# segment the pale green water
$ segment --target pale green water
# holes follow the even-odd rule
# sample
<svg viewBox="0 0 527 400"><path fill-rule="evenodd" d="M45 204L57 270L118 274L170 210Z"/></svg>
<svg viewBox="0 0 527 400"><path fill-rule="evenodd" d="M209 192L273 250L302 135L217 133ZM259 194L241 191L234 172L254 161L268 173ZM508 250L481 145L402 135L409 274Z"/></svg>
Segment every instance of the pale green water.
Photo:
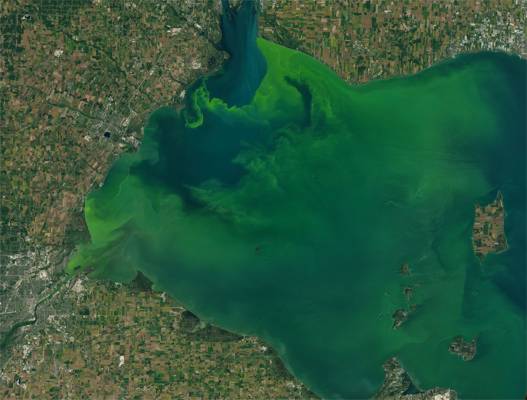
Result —
<svg viewBox="0 0 527 400"><path fill-rule="evenodd" d="M293 372L317 393L325 397L362 398L371 396L383 381L382 362L396 355L420 387L454 387L463 398L518 398L525 394L525 91L525 61L495 53L461 57L412 77L350 87L312 58L262 40L257 42L265 60L254 62L254 19L249 24L230 39L244 37L239 47L232 43L237 74L229 74L230 66L222 77L195 84L185 116L166 108L152 114L140 152L123 156L113 167L103 187L89 195L85 209L92 242L83 246L70 263L70 268L94 266L94 277L127 281L139 270L201 317L230 330L262 336L276 348ZM472 253L470 239L475 203L493 200L498 189L503 193L508 213L506 224L510 250L480 264ZM477 358L467 363L447 352L450 339L460 334L479 337ZM399 330L392 329L392 312L415 303L416 311ZM414 296L409 304L402 292L405 285L414 287ZM408 261L414 274L401 277L399 267ZM206 89L213 86L213 99Z"/></svg>

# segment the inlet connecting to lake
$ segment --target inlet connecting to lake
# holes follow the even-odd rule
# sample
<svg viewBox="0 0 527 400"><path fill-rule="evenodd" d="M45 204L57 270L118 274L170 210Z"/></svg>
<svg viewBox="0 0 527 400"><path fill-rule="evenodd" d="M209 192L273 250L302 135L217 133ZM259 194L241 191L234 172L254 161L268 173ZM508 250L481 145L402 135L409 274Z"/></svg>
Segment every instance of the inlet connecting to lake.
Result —
<svg viewBox="0 0 527 400"><path fill-rule="evenodd" d="M257 38L257 14L251 2L244 3L236 13L226 7L223 17L224 46L232 56L220 72L197 82L188 92L186 108L180 113L168 107L155 112L149 120L139 152L122 156L113 166L103 186L89 194L84 210L92 241L81 246L68 265L72 272L91 266L93 277L130 282L139 271L206 321L237 332L258 335L275 347L291 371L319 395L330 398L367 398L383 383L382 364L395 355L420 387L451 387L463 398L515 398L523 396L525 373L525 111L526 63L518 58L499 54L478 54L459 57L413 76L350 87L325 66L306 55ZM499 190L505 208L508 251L477 259L471 243L475 204L493 202ZM454 337L457 350L477 337L477 354L467 361L448 350Z"/></svg>

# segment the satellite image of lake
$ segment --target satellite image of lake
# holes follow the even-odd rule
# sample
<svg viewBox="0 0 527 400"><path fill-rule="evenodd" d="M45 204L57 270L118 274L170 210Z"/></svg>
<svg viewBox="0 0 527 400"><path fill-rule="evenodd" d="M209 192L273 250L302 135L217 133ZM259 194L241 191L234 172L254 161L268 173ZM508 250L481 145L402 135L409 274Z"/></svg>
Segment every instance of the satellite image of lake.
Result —
<svg viewBox="0 0 527 400"><path fill-rule="evenodd" d="M526 310L525 301L526 62L518 57L495 53L480 53L460 56L412 76L351 86L314 58L257 37L257 14L251 2L244 3L236 12L227 8L222 18L223 44L231 56L220 72L203 78L188 89L185 109L162 108L151 115L139 152L122 155L113 166L102 187L92 192L85 202L85 216L92 242L81 245L68 265L71 272L90 267L95 278L130 282L139 271L154 283L156 290L167 292L204 320L234 332L260 336L276 349L289 369L313 391L325 398L370 398L383 382L383 363L392 357L399 359L418 387L449 387L463 398L518 398L525 395ZM506 250L480 259L473 252L472 239L475 205L492 203L499 195L505 209ZM462 349L474 350L478 352L460 357L453 353Z"/></svg>

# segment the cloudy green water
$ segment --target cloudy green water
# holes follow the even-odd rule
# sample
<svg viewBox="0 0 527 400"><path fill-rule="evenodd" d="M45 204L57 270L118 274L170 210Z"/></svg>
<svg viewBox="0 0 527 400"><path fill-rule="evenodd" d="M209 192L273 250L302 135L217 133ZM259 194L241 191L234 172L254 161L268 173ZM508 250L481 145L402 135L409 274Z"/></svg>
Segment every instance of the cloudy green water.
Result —
<svg viewBox="0 0 527 400"><path fill-rule="evenodd" d="M82 245L69 264L71 272L90 265L94 277L128 282L139 271L204 319L232 331L262 336L277 349L292 372L317 393L327 398L363 398L371 396L383 381L382 363L396 355L421 389L436 386L455 388L463 398L519 398L525 394L525 129L525 62L515 57L487 53L459 57L410 77L350 87L326 67L305 55L256 38L254 9L246 2L239 13L225 13L223 23L231 59L221 74L197 82L189 93L187 108L180 114L167 107L151 115L139 153L123 155L113 166L102 188L90 193L84 208L92 242ZM479 263L471 251L471 231L475 203L492 201L500 189L507 209L506 229L510 250ZM458 334L478 338L478 356L468 363L448 353L448 343ZM392 329L392 312L414 304L417 309L399 330ZM399 269L403 262L411 264L412 276L400 276ZM414 296L409 303L401 292L406 285L414 287Z"/></svg>

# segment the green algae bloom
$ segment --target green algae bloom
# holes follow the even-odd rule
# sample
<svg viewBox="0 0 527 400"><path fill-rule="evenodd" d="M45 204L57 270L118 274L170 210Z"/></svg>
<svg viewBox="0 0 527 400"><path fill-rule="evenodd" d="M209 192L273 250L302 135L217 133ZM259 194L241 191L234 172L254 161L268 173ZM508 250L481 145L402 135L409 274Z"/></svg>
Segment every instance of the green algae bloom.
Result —
<svg viewBox="0 0 527 400"><path fill-rule="evenodd" d="M139 271L206 321L234 331L261 336L277 349L290 370L318 394L330 398L365 398L371 396L383 381L382 363L396 355L420 388L438 386L454 388L463 398L517 398L525 393L525 91L525 61L496 53L462 56L410 77L350 87L326 67L306 55L263 40L250 42L253 31L244 37L242 53L219 75L200 80L190 91L186 110L180 113L166 107L152 114L139 152L122 156L113 166L103 186L89 195L84 210L92 242L80 246L68 266L72 272L92 266L92 277L127 282ZM500 190L507 210L506 229L509 251L478 261L471 249L471 234L475 204L493 200ZM450 341L458 335L478 339L478 355L468 363L448 352ZM409 319L394 330L394 311L407 310ZM408 262L412 274L400 275L400 266ZM412 287L411 298L403 291Z"/></svg>

